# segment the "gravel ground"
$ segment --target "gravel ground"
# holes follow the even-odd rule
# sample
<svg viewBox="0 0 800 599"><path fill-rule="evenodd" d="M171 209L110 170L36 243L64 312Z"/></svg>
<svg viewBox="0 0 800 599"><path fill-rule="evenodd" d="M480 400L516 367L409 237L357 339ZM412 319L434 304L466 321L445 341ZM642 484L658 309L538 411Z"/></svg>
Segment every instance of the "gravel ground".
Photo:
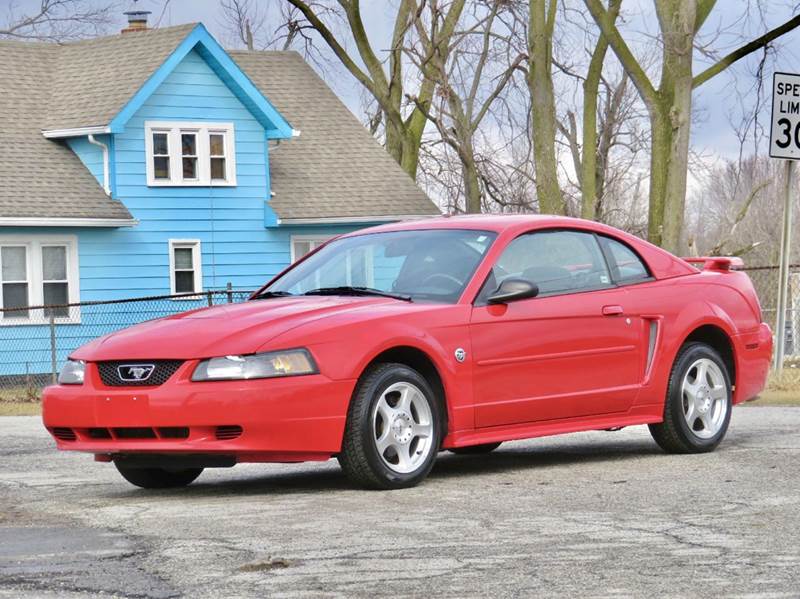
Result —
<svg viewBox="0 0 800 599"><path fill-rule="evenodd" d="M489 456L473 457L442 454L429 480L416 489L388 492L352 490L335 463L290 465L247 465L205 472L197 482L185 490L148 492L130 487L109 464L95 464L87 455L57 452L36 417L0 417L0 598L116 596L149 598L180 597L519 596L800 597L800 408L736 408L728 438L715 454L671 457L659 452L643 426L616 432L595 432L506 444Z"/></svg>

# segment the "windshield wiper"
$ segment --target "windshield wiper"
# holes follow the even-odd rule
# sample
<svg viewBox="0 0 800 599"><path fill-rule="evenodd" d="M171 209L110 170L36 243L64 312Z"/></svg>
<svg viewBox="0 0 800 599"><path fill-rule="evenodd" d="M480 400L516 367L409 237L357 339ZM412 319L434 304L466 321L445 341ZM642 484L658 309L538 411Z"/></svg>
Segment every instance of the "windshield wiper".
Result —
<svg viewBox="0 0 800 599"><path fill-rule="evenodd" d="M291 296L295 295L286 291L275 291L265 290L250 298L253 299L268 299L280 297L285 297Z"/></svg>
<svg viewBox="0 0 800 599"><path fill-rule="evenodd" d="M373 296L390 298L410 302L414 301L411 296L393 293L367 287L355 286L336 286L334 287L324 287L308 291L303 295L354 295Z"/></svg>

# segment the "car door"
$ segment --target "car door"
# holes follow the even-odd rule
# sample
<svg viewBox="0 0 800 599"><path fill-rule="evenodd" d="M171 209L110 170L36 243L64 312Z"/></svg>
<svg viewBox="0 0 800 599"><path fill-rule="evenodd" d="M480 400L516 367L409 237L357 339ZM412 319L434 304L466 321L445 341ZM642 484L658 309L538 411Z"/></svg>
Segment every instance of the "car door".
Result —
<svg viewBox="0 0 800 599"><path fill-rule="evenodd" d="M590 232L571 230L549 230L528 233L513 240L500 256L477 299L472 312L470 328L473 352L476 426L485 427L626 411L634 402L641 380L642 341L644 337L641 321L625 313L626 289L614 285L596 236ZM536 284L540 289L538 297L501 304L488 304L487 298L503 278L511 276L525 278Z"/></svg>

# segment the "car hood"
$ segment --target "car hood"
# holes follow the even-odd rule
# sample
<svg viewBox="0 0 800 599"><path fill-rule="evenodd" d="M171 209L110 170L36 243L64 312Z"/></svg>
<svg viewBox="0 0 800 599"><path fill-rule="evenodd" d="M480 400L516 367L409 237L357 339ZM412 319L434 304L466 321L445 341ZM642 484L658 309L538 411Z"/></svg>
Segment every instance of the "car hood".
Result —
<svg viewBox="0 0 800 599"><path fill-rule="evenodd" d="M373 297L311 296L303 297L265 299L218 306L192 311L138 324L97 339L82 347L72 354L72 358L90 361L141 359L195 359L224 355L253 353L270 340L296 327L337 315L364 312L392 305L394 310L406 309L413 305L393 299Z"/></svg>

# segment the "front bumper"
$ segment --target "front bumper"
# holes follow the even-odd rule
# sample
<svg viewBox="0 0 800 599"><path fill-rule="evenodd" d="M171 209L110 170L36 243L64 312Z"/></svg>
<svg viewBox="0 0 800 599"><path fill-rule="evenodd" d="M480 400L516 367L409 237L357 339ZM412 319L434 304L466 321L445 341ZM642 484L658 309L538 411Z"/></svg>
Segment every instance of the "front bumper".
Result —
<svg viewBox="0 0 800 599"><path fill-rule="evenodd" d="M151 387L106 387L100 379L96 364L88 363L84 385L57 385L46 388L43 394L43 422L55 439L59 449L89 452L102 456L135 453L223 454L236 456L236 461L298 461L326 459L340 450L348 406L355 381L335 381L321 375L239 381L193 382L189 379L197 361L186 361L165 384Z"/></svg>

